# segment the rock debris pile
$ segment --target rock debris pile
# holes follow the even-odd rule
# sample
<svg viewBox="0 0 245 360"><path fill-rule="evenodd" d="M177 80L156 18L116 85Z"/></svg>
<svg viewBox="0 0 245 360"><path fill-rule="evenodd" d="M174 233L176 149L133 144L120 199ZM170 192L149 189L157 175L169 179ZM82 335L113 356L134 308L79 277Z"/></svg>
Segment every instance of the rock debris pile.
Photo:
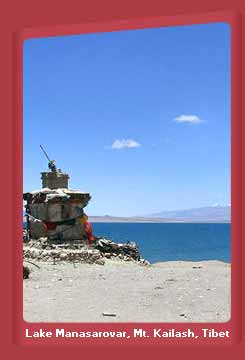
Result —
<svg viewBox="0 0 245 360"><path fill-rule="evenodd" d="M109 258L112 256L117 256L121 259L128 260L134 259L132 260L140 261L140 256L137 244L134 242L129 242L126 244L119 243L119 244L107 239L102 238L98 238L96 244L96 248L105 256Z"/></svg>
<svg viewBox="0 0 245 360"><path fill-rule="evenodd" d="M143 265L149 265L149 262L141 258L136 243L118 244L112 241L104 238L97 238L92 248L87 246L87 245L79 243L70 243L56 244L50 241L46 238L38 238L40 239L31 240L23 245L23 256L24 260L33 259L40 261L53 262L51 263L64 262L80 262L93 264L104 265L107 259L112 258L124 261L133 261Z"/></svg>

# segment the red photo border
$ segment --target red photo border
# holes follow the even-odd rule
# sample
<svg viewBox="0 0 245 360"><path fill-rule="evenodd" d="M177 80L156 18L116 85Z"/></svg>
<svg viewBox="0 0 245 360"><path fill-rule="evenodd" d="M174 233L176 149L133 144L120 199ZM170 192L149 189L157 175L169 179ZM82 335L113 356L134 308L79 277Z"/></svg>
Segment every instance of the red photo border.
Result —
<svg viewBox="0 0 245 360"><path fill-rule="evenodd" d="M148 5L138 1L103 2L92 0L88 4L71 0L66 5L56 0L49 2L45 0L39 2L29 1L21 2L10 0L1 10L1 43L2 47L0 64L1 78L1 99L5 99L2 104L1 151L3 155L1 184L3 188L1 214L3 221L2 241L4 249L2 256L3 292L7 297L2 298L3 320L1 328L1 341L8 356L39 357L49 354L59 355L60 359L77 355L91 356L91 350L98 356L102 356L101 349L110 349L110 356L151 356L155 354L186 356L196 356L203 358L210 354L214 355L222 352L222 358L233 356L240 359L244 344L242 329L244 318L242 311L242 295L244 291L241 280L245 270L242 261L242 159L243 150L242 145L243 132L242 125L242 85L244 81L244 71L242 79L242 31L244 35L244 22L245 6L235 1L226 1L222 8L217 0L206 0L203 5L191 0L186 0L179 4L174 0L168 4L152 0ZM217 330L230 330L231 335L230 339L218 338L201 339L196 340L188 339L164 339L143 339L139 338L131 340L97 339L88 339L84 342L79 339L26 339L24 335L25 328L50 330L55 329L57 324L47 323L43 324L25 323L22 317L22 244L19 240L22 236L22 100L22 44L25 39L50 36L102 32L155 27L198 24L212 22L227 22L231 26L232 64L232 82L231 86L232 100L231 114L232 118L231 130L232 180L231 198L232 208L232 224L231 228L232 248L232 296L231 319L228 323L210 324L200 324L194 323L186 324L176 323L164 324L164 327L173 327L180 332L188 327L199 333L201 328L208 327ZM79 324L62 323L58 327L73 331L129 330L135 327L147 329L158 328L160 324L103 323L95 324L91 323Z"/></svg>

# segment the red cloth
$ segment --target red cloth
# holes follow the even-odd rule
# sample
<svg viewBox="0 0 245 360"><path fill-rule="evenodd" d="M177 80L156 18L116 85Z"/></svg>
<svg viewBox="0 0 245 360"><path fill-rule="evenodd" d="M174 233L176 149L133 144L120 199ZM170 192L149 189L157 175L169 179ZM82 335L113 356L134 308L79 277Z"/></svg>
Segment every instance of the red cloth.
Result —
<svg viewBox="0 0 245 360"><path fill-rule="evenodd" d="M57 225L56 223L50 222L44 222L45 226L46 226L47 230L55 230Z"/></svg>
<svg viewBox="0 0 245 360"><path fill-rule="evenodd" d="M88 222L90 221L86 221L85 223L84 221L84 229L87 237L89 241L89 243L92 243L94 240L94 236L92 231L92 227L90 223Z"/></svg>

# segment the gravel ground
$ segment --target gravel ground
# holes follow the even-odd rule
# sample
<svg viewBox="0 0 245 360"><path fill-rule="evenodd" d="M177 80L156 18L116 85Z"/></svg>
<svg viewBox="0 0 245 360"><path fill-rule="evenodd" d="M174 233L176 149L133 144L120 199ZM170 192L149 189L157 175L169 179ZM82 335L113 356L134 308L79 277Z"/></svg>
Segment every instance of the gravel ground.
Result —
<svg viewBox="0 0 245 360"><path fill-rule="evenodd" d="M230 317L230 264L217 261L191 262L169 262L159 263L149 266L141 266L132 262L125 263L118 260L108 260L104 266L92 264L77 264L65 263L56 265L39 262L40 270L28 264L31 269L30 278L24 281L24 319L28 322L227 322Z"/></svg>

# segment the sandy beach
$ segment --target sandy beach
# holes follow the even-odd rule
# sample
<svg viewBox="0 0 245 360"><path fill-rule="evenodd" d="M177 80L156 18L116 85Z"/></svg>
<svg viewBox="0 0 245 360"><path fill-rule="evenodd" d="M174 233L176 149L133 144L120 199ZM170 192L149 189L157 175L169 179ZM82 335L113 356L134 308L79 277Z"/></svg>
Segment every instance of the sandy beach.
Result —
<svg viewBox="0 0 245 360"><path fill-rule="evenodd" d="M158 263L148 266L142 266L134 262L125 262L108 258L104 266L92 264L79 263L75 264L69 263L51 264L44 262L38 262L40 269L28 264L31 270L29 279L24 280L24 297L23 314L25 321L30 322L227 322L230 317L230 264L217 261L187 262L170 262Z"/></svg>

